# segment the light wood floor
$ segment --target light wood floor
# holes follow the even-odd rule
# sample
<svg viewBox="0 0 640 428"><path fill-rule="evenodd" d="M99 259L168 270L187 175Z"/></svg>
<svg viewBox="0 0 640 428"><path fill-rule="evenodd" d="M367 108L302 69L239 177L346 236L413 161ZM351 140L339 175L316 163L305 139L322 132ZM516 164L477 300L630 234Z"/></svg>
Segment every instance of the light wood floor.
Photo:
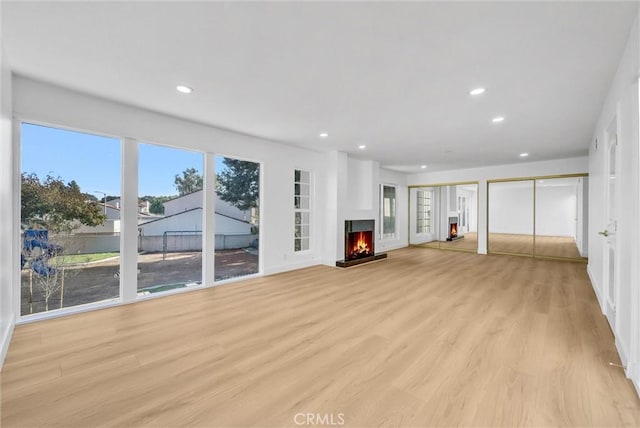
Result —
<svg viewBox="0 0 640 428"><path fill-rule="evenodd" d="M440 248L462 250L473 252L477 252L478 245L477 240L477 232L468 232L464 234L464 238L451 241L431 241L426 243L420 244L414 244L424 248Z"/></svg>
<svg viewBox="0 0 640 428"><path fill-rule="evenodd" d="M539 236L535 236L535 254L539 256L558 257L580 259L581 257L575 242L572 237ZM497 252L517 254L533 254L534 242L533 235L507 234L490 233L488 236L488 246L489 252Z"/></svg>
<svg viewBox="0 0 640 428"><path fill-rule="evenodd" d="M609 362L619 363L610 329L599 310L583 264L499 256L489 256L411 247L389 253L389 259L348 269L317 267L55 320L17 326L2 375L2 427L185 426L219 427L272 426L296 426L294 418L298 412L332 415L336 422L342 413L346 427L392 426L640 426L640 401L620 368L608 366Z"/></svg>

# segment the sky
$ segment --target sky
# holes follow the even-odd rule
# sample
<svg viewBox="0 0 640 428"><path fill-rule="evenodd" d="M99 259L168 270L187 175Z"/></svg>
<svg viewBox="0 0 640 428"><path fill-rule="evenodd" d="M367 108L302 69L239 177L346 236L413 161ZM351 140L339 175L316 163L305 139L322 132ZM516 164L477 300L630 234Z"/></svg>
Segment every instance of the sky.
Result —
<svg viewBox="0 0 640 428"><path fill-rule="evenodd" d="M104 197L103 192L109 195L121 195L121 145L118 139L24 123L21 130L21 172L34 173L42 179L48 174L67 182L75 180L83 192L95 195L99 199ZM173 181L175 176L188 168L195 168L202 175L204 159L203 153L156 145L139 143L139 195L163 196L178 194ZM218 172L224 168L221 156L216 156L216 168Z"/></svg>

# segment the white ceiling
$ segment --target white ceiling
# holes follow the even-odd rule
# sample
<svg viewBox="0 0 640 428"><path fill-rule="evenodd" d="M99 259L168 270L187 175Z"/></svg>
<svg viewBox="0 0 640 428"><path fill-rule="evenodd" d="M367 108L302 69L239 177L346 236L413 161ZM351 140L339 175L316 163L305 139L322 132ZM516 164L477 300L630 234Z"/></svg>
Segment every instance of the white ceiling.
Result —
<svg viewBox="0 0 640 428"><path fill-rule="evenodd" d="M637 12L638 2L362 3L78 2L3 2L2 28L11 65L16 73L188 119L317 150L341 150L397 170L423 172L418 165L428 164L428 171L520 162L520 152L531 153L526 162L586 155L596 121ZM190 96L177 93L174 87L181 82L196 89ZM478 85L488 88L485 96L471 97L467 92ZM501 125L490 122L498 114L507 118ZM322 130L329 133L327 140L317 137ZM364 152L356 146L366 144Z"/></svg>

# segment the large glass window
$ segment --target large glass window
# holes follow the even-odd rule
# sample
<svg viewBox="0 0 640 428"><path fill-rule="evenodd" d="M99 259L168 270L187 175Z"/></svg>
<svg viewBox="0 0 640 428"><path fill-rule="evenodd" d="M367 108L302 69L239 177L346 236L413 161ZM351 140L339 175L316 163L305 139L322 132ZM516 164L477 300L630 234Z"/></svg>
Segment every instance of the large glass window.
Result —
<svg viewBox="0 0 640 428"><path fill-rule="evenodd" d="M259 273L259 230L260 224L259 213L260 167L259 163L220 156L215 156L216 171L215 234L215 281L217 281Z"/></svg>
<svg viewBox="0 0 640 428"><path fill-rule="evenodd" d="M310 171L296 170L294 172L294 218L295 222L294 239L294 251L302 251L309 250L310 244Z"/></svg>
<svg viewBox="0 0 640 428"><path fill-rule="evenodd" d="M156 293L202 284L202 274L203 165L204 161L202 153L162 146L139 143L138 223L138 294L143 295Z"/></svg>
<svg viewBox="0 0 640 428"><path fill-rule="evenodd" d="M395 237L396 229L396 189L394 186L382 185L381 212L382 210L382 239L391 239Z"/></svg>
<svg viewBox="0 0 640 428"><path fill-rule="evenodd" d="M119 297L120 230L121 140L84 133L25 123L21 127L21 294L21 316L102 301Z"/></svg>

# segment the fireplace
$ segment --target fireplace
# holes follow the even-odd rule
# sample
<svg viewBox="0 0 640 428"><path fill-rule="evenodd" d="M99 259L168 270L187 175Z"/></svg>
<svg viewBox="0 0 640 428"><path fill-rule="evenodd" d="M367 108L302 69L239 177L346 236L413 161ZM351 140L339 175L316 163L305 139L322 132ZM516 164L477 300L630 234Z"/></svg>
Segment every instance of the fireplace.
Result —
<svg viewBox="0 0 640 428"><path fill-rule="evenodd" d="M373 231L360 231L358 232L350 232L346 234L345 239L346 244L345 251L345 260L350 260L373 256L374 254Z"/></svg>
<svg viewBox="0 0 640 428"><path fill-rule="evenodd" d="M375 220L345 220L344 251L344 260L336 262L336 265L340 267L347 267L366 262L386 258L386 253L375 254Z"/></svg>
<svg viewBox="0 0 640 428"><path fill-rule="evenodd" d="M346 261L374 256L374 240L375 220L347 220L345 223L345 251L344 256Z"/></svg>
<svg viewBox="0 0 640 428"><path fill-rule="evenodd" d="M455 221L454 223L450 223L449 232L449 238L455 238L458 236L457 229L457 224Z"/></svg>
<svg viewBox="0 0 640 428"><path fill-rule="evenodd" d="M459 216L450 216L448 219L449 228L448 230L448 234L446 238L447 241L451 241L463 238L464 236L459 232L458 217Z"/></svg>

